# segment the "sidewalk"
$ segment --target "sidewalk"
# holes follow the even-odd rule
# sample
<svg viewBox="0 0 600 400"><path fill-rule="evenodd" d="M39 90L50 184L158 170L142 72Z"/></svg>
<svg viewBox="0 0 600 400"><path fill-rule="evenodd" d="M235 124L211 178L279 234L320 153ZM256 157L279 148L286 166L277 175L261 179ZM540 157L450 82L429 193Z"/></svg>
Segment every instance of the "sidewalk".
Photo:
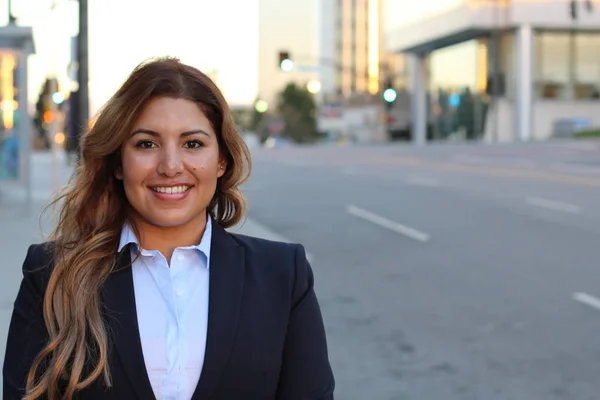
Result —
<svg viewBox="0 0 600 400"><path fill-rule="evenodd" d="M54 165L54 156L51 152L33 153L32 162L32 202L30 208L26 203L26 189L16 182L0 181L0 249L1 259L0 266L2 274L0 280L0 363L4 358L6 337L14 300L18 291L22 276L21 269L29 245L33 243L40 243L51 233L52 223L52 208L47 211L44 218L40 218L42 211L47 204L54 191L60 186L66 184L71 173L71 168L67 166L63 153L58 153Z"/></svg>

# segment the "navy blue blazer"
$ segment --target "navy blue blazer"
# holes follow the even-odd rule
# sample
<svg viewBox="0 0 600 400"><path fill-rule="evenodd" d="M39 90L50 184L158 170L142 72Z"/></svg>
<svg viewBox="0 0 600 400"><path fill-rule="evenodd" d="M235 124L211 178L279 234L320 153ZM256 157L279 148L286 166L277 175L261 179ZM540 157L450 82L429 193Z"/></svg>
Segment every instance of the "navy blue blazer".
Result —
<svg viewBox="0 0 600 400"><path fill-rule="evenodd" d="M333 400L334 378L328 357L326 337L319 305L313 287L313 274L302 246L275 242L230 233L214 222L211 253L208 332L204 366L192 400L257 400L261 399L288 400ZM111 389L104 387L102 378L76 395L77 399L94 400L107 399L150 400L155 398L146 371L139 335L129 251L124 250L119 255L115 269L102 288L103 315L111 333L109 365L113 381ZM49 245L30 246L23 267L23 279L15 303L9 330L3 370L3 400L22 399L27 374L33 359L43 347L48 337L43 318L42 308L43 298L52 266L52 253Z"/></svg>

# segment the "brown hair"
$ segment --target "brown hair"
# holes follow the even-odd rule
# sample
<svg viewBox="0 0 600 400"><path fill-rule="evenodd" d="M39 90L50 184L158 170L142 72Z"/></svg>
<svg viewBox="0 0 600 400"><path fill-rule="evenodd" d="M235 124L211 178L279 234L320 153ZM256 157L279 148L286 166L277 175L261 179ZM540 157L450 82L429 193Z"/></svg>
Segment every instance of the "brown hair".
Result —
<svg viewBox="0 0 600 400"><path fill-rule="evenodd" d="M196 102L212 124L217 136L221 154L227 161L226 173L218 180L216 191L207 211L218 224L226 228L234 225L242 219L246 210L245 200L238 187L248 179L250 172L250 155L244 141L237 131L228 105L216 85L202 72L173 58L162 58L142 63L134 70L123 85L101 110L92 128L81 137L81 159L67 188L52 204L62 203L57 226L52 236L54 243L54 265L45 294L43 312L50 340L33 362L27 379L25 400L46 397L50 400L72 398L74 393L90 385L102 375L107 386L112 385L107 359L109 340L101 313L100 289L114 267L120 234L126 219L128 204L121 181L115 178L114 172L120 165L120 149L144 107L151 99L161 96L187 99Z"/></svg>

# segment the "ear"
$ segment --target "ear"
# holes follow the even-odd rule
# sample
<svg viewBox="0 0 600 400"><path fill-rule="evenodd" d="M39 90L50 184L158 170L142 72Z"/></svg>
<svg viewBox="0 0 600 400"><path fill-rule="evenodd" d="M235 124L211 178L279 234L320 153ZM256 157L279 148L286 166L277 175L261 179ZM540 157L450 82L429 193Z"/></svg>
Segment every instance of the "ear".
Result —
<svg viewBox="0 0 600 400"><path fill-rule="evenodd" d="M224 158L220 158L218 165L217 177L219 178L223 176L227 169L227 162Z"/></svg>
<svg viewBox="0 0 600 400"><path fill-rule="evenodd" d="M119 180L123 180L122 166L118 166L115 171L114 174L115 178Z"/></svg>

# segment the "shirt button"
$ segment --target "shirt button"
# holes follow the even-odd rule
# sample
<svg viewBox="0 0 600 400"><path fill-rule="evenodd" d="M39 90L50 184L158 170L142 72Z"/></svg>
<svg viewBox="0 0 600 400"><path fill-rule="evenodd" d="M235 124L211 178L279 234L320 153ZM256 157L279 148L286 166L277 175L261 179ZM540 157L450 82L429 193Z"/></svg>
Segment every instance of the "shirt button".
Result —
<svg viewBox="0 0 600 400"><path fill-rule="evenodd" d="M185 258L186 257L182 254L180 254L177 256L177 260L179 261L183 261Z"/></svg>
<svg viewBox="0 0 600 400"><path fill-rule="evenodd" d="M181 290L177 291L177 296L180 297L182 296L184 292L182 291L184 290Z"/></svg>

